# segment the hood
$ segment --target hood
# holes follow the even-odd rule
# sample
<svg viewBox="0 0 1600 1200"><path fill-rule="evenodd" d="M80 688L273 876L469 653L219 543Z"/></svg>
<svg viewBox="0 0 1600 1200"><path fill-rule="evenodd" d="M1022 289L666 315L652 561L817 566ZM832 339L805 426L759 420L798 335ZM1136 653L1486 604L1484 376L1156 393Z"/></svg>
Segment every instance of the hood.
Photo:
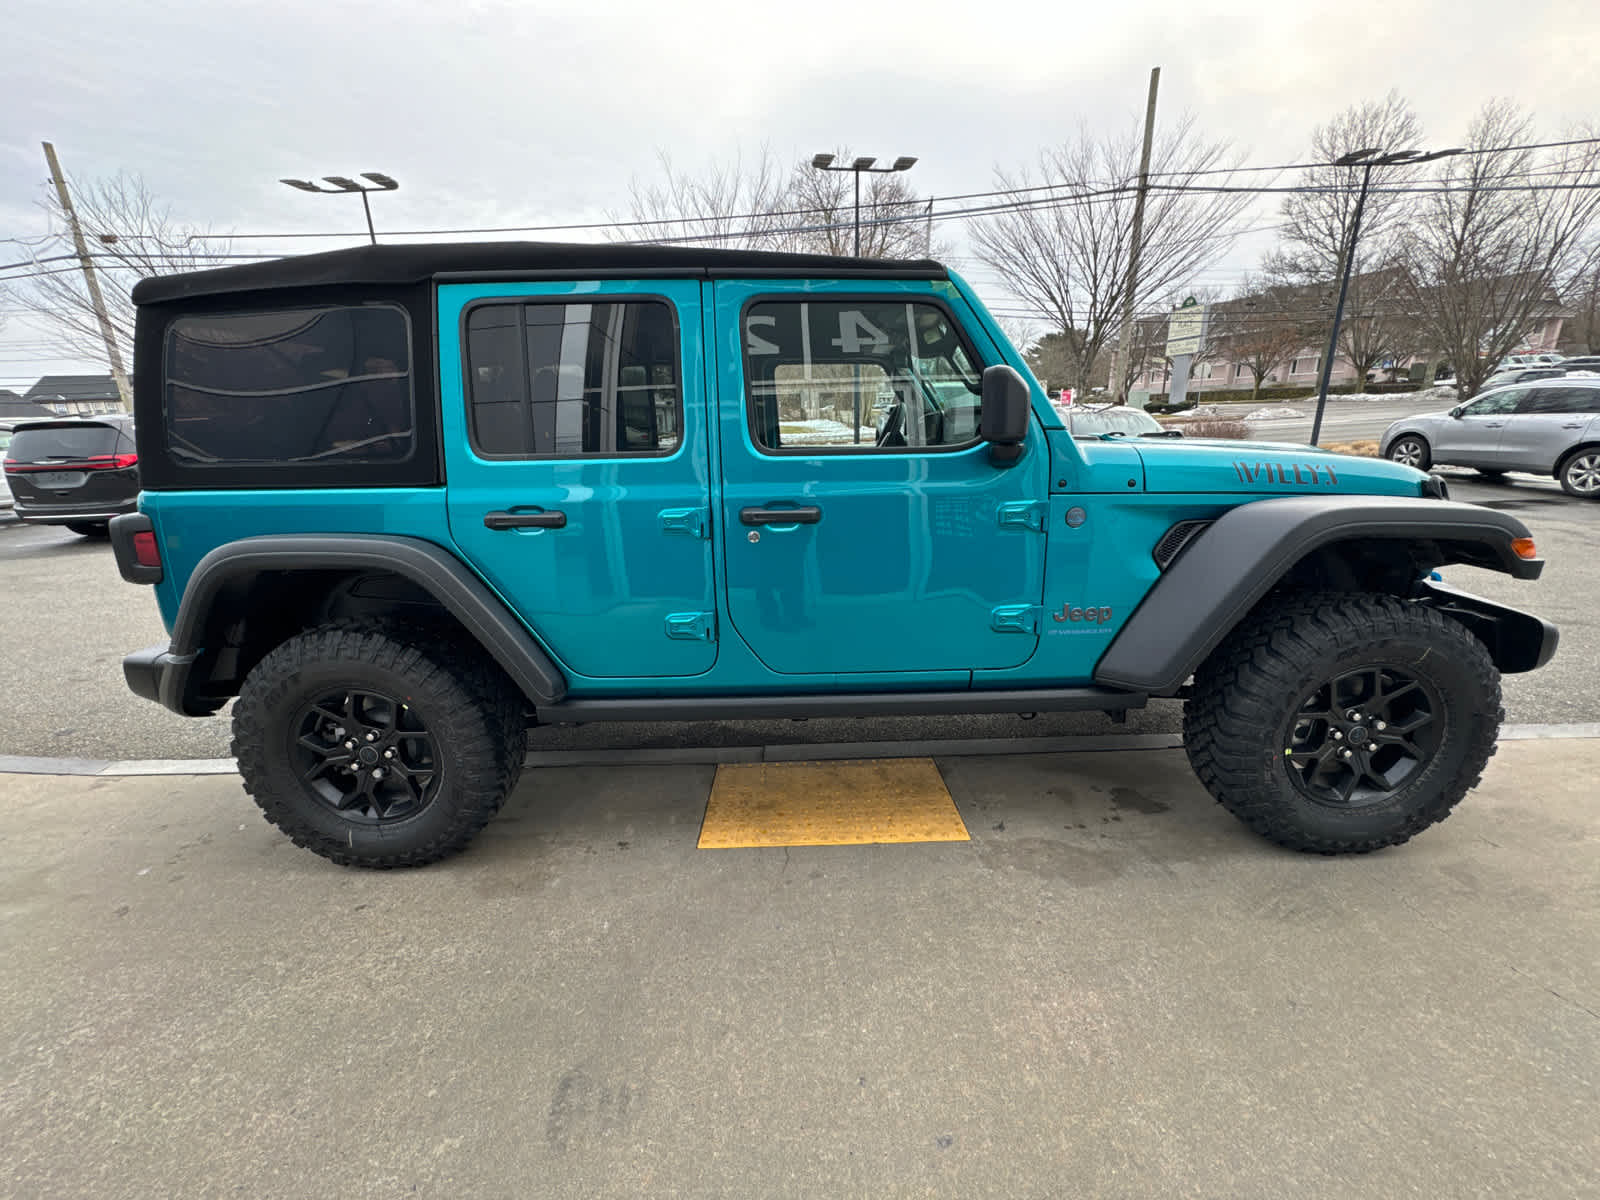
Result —
<svg viewBox="0 0 1600 1200"><path fill-rule="evenodd" d="M1272 495L1335 493L1415 497L1421 495L1426 473L1383 459L1337 454L1309 446L1277 443L1199 439L1151 439L1133 441L1145 466L1145 491L1173 493L1224 492Z"/></svg>

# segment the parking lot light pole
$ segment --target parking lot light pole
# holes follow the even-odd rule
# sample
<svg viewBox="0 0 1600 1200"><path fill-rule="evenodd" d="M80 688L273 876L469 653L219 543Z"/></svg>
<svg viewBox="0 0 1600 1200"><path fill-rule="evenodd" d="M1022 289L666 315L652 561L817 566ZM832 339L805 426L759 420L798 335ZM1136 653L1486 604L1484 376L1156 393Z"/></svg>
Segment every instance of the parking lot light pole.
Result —
<svg viewBox="0 0 1600 1200"><path fill-rule="evenodd" d="M909 170L919 160L914 156L903 156L896 158L890 167L875 167L876 158L868 156L857 157L849 165L834 165L835 154L822 153L814 156L811 162L812 167L817 170L840 172L848 171L854 173L854 257L861 258L860 219L860 206L861 174L866 173L896 173Z"/></svg>
<svg viewBox="0 0 1600 1200"><path fill-rule="evenodd" d="M1309 444L1315 446L1319 440L1333 361L1336 354L1342 315L1353 265L1362 216L1373 167L1402 164L1417 164L1464 153L1463 147L1430 152L1407 150L1384 153L1374 147L1350 152L1333 161L1334 166L1364 166L1362 181L1344 249L1341 278L1327 351L1323 358L1319 378L1316 409Z"/></svg>
<svg viewBox="0 0 1600 1200"><path fill-rule="evenodd" d="M299 179L284 178L279 181L300 191L328 194L357 193L361 195L371 242L377 244L367 193L375 191L390 191L398 189L399 183L388 175L378 172L364 172L361 177L370 183L363 184L347 177L339 176L323 177L323 181L335 186L323 187L315 182Z"/></svg>

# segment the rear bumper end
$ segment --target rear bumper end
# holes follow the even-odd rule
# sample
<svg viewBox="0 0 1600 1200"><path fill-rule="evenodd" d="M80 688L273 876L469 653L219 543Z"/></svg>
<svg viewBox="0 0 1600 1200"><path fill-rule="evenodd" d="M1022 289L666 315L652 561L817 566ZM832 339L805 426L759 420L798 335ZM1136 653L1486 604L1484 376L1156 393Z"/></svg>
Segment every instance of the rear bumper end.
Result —
<svg viewBox="0 0 1600 1200"><path fill-rule="evenodd" d="M185 703L189 676L197 655L193 654L181 655L171 653L169 645L159 645L129 654L123 660L124 675L130 690L140 697L158 703L179 715L190 716L208 715L215 707L198 706L193 711Z"/></svg>
<svg viewBox="0 0 1600 1200"><path fill-rule="evenodd" d="M29 504L19 498L15 499L14 514L24 522L42 524L60 524L99 521L108 521L117 516L136 511L138 500L134 497L122 502L96 502L87 504L71 505L50 504L46 505Z"/></svg>

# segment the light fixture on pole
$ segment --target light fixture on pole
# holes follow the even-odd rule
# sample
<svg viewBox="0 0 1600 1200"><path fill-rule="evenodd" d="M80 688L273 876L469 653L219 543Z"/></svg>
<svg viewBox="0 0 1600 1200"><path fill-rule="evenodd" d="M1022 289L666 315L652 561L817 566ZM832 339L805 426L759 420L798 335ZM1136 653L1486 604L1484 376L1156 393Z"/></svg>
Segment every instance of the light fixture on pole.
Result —
<svg viewBox="0 0 1600 1200"><path fill-rule="evenodd" d="M860 178L863 173L896 173L909 170L919 160L914 156L903 156L896 158L890 167L875 167L876 158L868 156L857 157L849 165L834 165L835 155L827 153L818 153L811 161L811 166L816 170L839 172L850 172L854 174L854 254L858 259L861 255L860 228Z"/></svg>
<svg viewBox="0 0 1600 1200"><path fill-rule="evenodd" d="M1364 167L1361 185L1344 249L1341 279L1328 346L1320 370L1316 410L1309 444L1316 445L1320 436L1333 360L1337 352L1337 344L1365 201L1367 197L1373 166L1414 165L1464 153L1466 149L1460 147L1436 151L1405 150L1386 153L1375 147L1349 152L1335 160L1332 165L1342 167L1359 165Z"/></svg>
<svg viewBox="0 0 1600 1200"><path fill-rule="evenodd" d="M392 191L398 189L399 183L388 175L378 172L364 172L361 177L370 183L363 184L344 176L323 176L323 181L334 186L324 187L315 182L299 179L283 178L280 182L302 191L327 194L357 193L361 195L371 242L377 244L367 193L377 191Z"/></svg>

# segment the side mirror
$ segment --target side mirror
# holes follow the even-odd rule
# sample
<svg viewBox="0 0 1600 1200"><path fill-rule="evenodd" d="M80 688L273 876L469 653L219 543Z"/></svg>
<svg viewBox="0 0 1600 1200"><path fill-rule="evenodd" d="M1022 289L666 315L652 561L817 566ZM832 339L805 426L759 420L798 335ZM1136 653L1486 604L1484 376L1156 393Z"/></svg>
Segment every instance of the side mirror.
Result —
<svg viewBox="0 0 1600 1200"><path fill-rule="evenodd" d="M979 432L981 439L989 444L991 461L1000 466L1010 466L1020 459L1031 411L1029 387L1020 374L1009 365L998 364L985 368L982 377L982 407Z"/></svg>
<svg viewBox="0 0 1600 1200"><path fill-rule="evenodd" d="M1457 419L1461 418L1465 407L1458 405L1450 410L1450 416Z"/></svg>

